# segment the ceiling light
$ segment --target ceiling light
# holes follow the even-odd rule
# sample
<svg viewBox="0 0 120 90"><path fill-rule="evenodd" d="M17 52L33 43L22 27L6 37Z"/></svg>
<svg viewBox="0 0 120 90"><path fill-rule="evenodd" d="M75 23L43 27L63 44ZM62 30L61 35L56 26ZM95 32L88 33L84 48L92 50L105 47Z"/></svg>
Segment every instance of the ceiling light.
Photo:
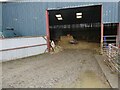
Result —
<svg viewBox="0 0 120 90"><path fill-rule="evenodd" d="M82 15L82 13L76 13L76 15Z"/></svg>
<svg viewBox="0 0 120 90"><path fill-rule="evenodd" d="M62 17L60 18L56 18L59 20L63 20Z"/></svg>
<svg viewBox="0 0 120 90"><path fill-rule="evenodd" d="M62 16L60 15L62 14L60 14L56 15L57 18Z"/></svg>
<svg viewBox="0 0 120 90"><path fill-rule="evenodd" d="M82 16L76 16L76 18L82 18Z"/></svg>

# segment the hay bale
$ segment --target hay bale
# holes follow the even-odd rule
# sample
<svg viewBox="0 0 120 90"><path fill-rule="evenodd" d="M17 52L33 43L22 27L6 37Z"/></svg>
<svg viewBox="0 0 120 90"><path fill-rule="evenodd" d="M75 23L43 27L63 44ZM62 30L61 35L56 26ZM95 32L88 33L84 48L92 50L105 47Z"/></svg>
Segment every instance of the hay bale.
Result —
<svg viewBox="0 0 120 90"><path fill-rule="evenodd" d="M61 42L68 42L72 40L73 40L73 36L68 35L66 36L61 36L60 39Z"/></svg>

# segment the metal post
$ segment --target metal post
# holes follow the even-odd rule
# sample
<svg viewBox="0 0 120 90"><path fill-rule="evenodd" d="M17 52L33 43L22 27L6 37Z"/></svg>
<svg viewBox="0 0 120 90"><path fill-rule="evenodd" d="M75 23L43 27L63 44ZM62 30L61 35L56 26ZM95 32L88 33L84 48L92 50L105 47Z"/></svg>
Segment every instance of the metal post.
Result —
<svg viewBox="0 0 120 90"><path fill-rule="evenodd" d="M102 22L103 22L102 19L102 5L101 7L101 54L103 54L103 33L104 29L103 31L104 27L104 26Z"/></svg>
<svg viewBox="0 0 120 90"><path fill-rule="evenodd" d="M103 30L104 32L103 28L104 30L104 25L102 23L101 26L101 54L103 54Z"/></svg>
<svg viewBox="0 0 120 90"><path fill-rule="evenodd" d="M50 52L50 38L49 25L49 19L48 10L46 10L46 32L47 40L47 44L48 52Z"/></svg>

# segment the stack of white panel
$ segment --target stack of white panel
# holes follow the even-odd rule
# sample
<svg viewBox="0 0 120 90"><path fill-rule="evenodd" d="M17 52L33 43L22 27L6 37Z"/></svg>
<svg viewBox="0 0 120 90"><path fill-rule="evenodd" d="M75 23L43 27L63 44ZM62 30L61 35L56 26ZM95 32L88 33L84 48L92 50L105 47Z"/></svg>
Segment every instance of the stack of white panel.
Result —
<svg viewBox="0 0 120 90"><path fill-rule="evenodd" d="M41 54L47 52L47 44L46 37L23 37L19 38L15 38L7 39L2 39L1 38L0 43L2 43L0 47L0 61L5 61L17 59L31 56Z"/></svg>

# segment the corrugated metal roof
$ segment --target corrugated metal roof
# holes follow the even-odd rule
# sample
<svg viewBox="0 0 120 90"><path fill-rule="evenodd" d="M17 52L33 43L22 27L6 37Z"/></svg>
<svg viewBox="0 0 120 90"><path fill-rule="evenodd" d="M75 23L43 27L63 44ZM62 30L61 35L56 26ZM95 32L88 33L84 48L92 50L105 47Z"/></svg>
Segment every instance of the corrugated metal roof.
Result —
<svg viewBox="0 0 120 90"><path fill-rule="evenodd" d="M103 7L103 19L102 17L103 23L117 23L118 21L118 2L73 2L75 3L69 2L63 2L59 3L59 6L57 1L56 3L55 1L55 4L52 4L52 7L50 2L49 1L48 5L49 3L48 10L54 9L67 8L71 7L69 8L74 7L72 8L77 7L81 7L95 5L101 5L102 3Z"/></svg>
<svg viewBox="0 0 120 90"><path fill-rule="evenodd" d="M17 2L108 2L109 1L104 0L1 0L3 1L12 2L10 1ZM119 2L119 0L109 0L110 3L111 2Z"/></svg>

